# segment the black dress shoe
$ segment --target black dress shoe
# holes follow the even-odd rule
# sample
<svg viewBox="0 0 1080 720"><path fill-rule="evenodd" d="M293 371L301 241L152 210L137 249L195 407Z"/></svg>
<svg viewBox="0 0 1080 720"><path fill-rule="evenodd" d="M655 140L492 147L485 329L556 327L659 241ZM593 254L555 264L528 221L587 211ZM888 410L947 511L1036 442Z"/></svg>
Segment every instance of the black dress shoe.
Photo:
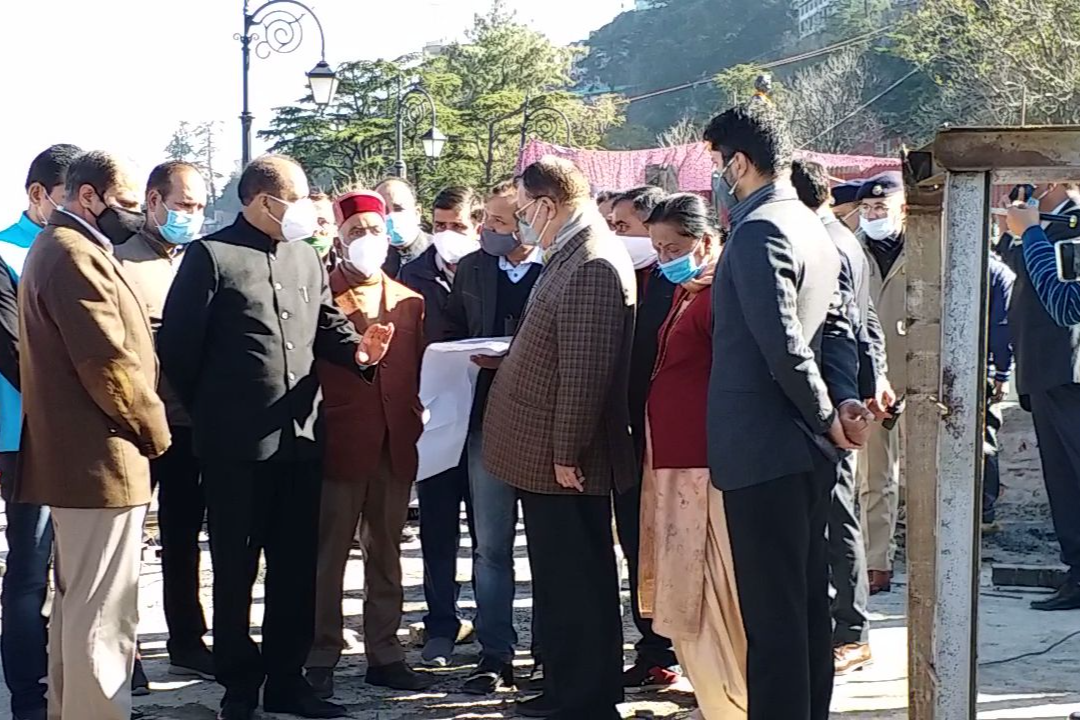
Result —
<svg viewBox="0 0 1080 720"><path fill-rule="evenodd" d="M212 652L205 646L201 644L187 649L169 649L169 664L168 671L170 675L181 677L198 678L211 681L215 679L215 670Z"/></svg>
<svg viewBox="0 0 1080 720"><path fill-rule="evenodd" d="M502 687L516 687L516 682L512 664L503 662L498 660L482 659L478 667L469 677L462 686L462 692L473 695L489 695L495 693Z"/></svg>
<svg viewBox="0 0 1080 720"><path fill-rule="evenodd" d="M369 685L402 691L420 691L427 690L435 684L436 680L433 676L417 672L408 667L403 661L386 665L369 667L364 680Z"/></svg>
<svg viewBox="0 0 1080 720"><path fill-rule="evenodd" d="M519 716L534 718L547 718L552 717L558 714L560 710L553 699L545 693L523 701L516 703L515 711Z"/></svg>
<svg viewBox="0 0 1080 720"><path fill-rule="evenodd" d="M1059 611L1080 609L1080 583L1070 580L1046 600L1034 601L1031 604L1032 609L1043 611Z"/></svg>
<svg viewBox="0 0 1080 720"><path fill-rule="evenodd" d="M217 716L217 720L253 720L255 709L254 705L246 702L233 700L226 700L223 704Z"/></svg>
<svg viewBox="0 0 1080 720"><path fill-rule="evenodd" d="M309 668L306 672L305 677L317 697L324 700L330 699L334 696L335 688L333 668Z"/></svg>
<svg viewBox="0 0 1080 720"><path fill-rule="evenodd" d="M340 718L349 717L345 708L317 697L314 690L305 681L303 684L280 691L269 686L264 690L263 707L266 712L297 715L304 718Z"/></svg>
<svg viewBox="0 0 1080 720"><path fill-rule="evenodd" d="M141 659L136 658L133 669L131 688L131 694L134 696L146 696L150 694L149 682L142 665Z"/></svg>

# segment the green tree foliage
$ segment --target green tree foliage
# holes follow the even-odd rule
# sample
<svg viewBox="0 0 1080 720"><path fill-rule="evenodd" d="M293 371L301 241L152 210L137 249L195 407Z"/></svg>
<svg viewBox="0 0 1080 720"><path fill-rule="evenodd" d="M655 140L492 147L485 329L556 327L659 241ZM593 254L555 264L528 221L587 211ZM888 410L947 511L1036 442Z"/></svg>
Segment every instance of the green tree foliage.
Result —
<svg viewBox="0 0 1080 720"><path fill-rule="evenodd" d="M925 0L894 34L894 55L921 68L936 92L924 94L920 105L923 133L948 122L960 124L1019 124L1023 118L1029 123L1080 123L1080 4L1073 0L1011 0L1007 3L984 0Z"/></svg>
<svg viewBox="0 0 1080 720"><path fill-rule="evenodd" d="M203 122L194 124L188 121L181 121L165 149L167 160L185 162L197 167L206 181L210 200L217 198L220 183L225 177L218 169L219 165L217 137L220 131L220 123L216 121Z"/></svg>
<svg viewBox="0 0 1080 720"><path fill-rule="evenodd" d="M559 112L568 119L576 146L597 146L608 129L621 121L620 107L612 97L600 97L587 102L568 92L571 68L578 51L553 45L545 36L517 22L501 0L496 0L489 12L476 17L464 43L452 45L437 57L406 57L394 62L350 62L339 68L340 84L333 104L321 112L308 96L296 105L277 109L269 129L259 135L272 141L272 150L292 155L307 168L315 183L332 190L350 184L371 185L391 172L395 155L395 133L399 88L404 92L404 146L409 178L426 204L443 185L464 183L484 187L512 172L517 160L527 99L531 116L525 135L565 143L566 129ZM425 157L420 139L431 127L431 112L421 94L408 91L417 84L429 93L436 104L438 128L450 138L436 163Z"/></svg>
<svg viewBox="0 0 1080 720"><path fill-rule="evenodd" d="M195 130L188 121L181 121L165 148L166 157L171 161L192 162L196 157L196 145L197 141Z"/></svg>

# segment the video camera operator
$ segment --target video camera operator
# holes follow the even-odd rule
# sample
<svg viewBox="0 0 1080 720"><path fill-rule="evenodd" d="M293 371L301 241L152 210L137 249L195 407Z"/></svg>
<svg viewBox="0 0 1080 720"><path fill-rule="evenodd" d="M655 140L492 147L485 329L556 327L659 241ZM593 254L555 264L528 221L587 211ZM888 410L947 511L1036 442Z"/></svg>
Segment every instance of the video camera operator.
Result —
<svg viewBox="0 0 1080 720"><path fill-rule="evenodd" d="M1033 414L1047 492L1063 561L1070 567L1069 578L1051 598L1031 603L1034 609L1046 611L1080 609L1080 516L1075 512L1080 505L1080 317L1080 285L1060 282L1057 276L1054 244L1080 236L1080 230L1065 222L1040 223L1039 207L1019 197L1007 213L1009 233L998 244L1001 256L1017 275L1009 310L1009 325L1012 331L1017 365L1016 381L1022 407ZM1080 216L1079 195L1075 184L1037 185L1032 196L1054 214Z"/></svg>

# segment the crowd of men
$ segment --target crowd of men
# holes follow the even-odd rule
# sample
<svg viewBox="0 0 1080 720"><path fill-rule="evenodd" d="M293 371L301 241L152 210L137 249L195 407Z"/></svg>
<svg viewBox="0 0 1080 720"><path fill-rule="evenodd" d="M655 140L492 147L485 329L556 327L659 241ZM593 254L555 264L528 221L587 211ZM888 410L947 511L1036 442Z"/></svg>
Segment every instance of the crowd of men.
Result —
<svg viewBox="0 0 1080 720"><path fill-rule="evenodd" d="M257 708L320 719L348 715L333 699L343 640L344 573L355 540L363 550L365 682L398 691L426 691L437 676L410 666L398 637L403 611L401 544L416 483L427 610L420 661L443 668L474 632L481 656L460 690L482 696L517 685L514 548L519 509L523 512L532 577L532 697L516 704L519 715L574 720L614 718L626 692L666 688L689 675L704 719L827 718L835 673L854 672L869 663L867 596L889 591L900 501L905 353L905 194L899 173L839 184L818 164L796 160L786 125L771 104L757 102L718 115L704 133L720 175L722 224L702 198L645 187L596 195L578 167L547 158L482 194L465 187L447 187L433 200L429 233L411 186L399 178L332 197L313 191L301 166L284 156L262 156L244 169L238 188L243 210L231 227L201 238L208 191L197 167L165 162L141 185L115 156L58 144L41 153L29 168L26 211L0 237L0 476L8 521L0 648L16 720L126 720L147 683L137 656L138 590L146 512L157 489L170 673L216 680L224 689L219 718L248 720ZM1080 609L1080 328L1068 324L1080 302L1047 276L1047 253L1066 231L1040 225L1037 209L1017 206L997 247L1011 267L992 259L984 524L993 524L998 487L996 432L1016 350L1022 404L1033 410L1056 529L1072 579L1037 610ZM461 462L417 483L420 367L431 342L513 336L505 356L482 357ZM615 533L628 561L637 657L624 669ZM476 628L459 611L457 569L463 504L472 546ZM212 650L199 593L200 533L206 520L213 564ZM252 592L262 560L266 565L262 643L250 637ZM1074 185L1050 185L1040 195L1058 213L1080 214Z"/></svg>

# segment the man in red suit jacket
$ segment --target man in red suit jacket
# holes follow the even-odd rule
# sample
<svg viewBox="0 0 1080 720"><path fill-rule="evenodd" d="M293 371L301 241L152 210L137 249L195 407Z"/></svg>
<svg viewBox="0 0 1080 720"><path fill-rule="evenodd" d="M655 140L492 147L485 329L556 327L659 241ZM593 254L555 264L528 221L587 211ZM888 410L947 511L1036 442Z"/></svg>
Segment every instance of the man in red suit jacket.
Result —
<svg viewBox="0 0 1080 720"><path fill-rule="evenodd" d="M336 199L334 205L340 236L337 249L342 261L330 274L329 283L334 302L361 334L372 325L382 325L393 335L386 355L371 381L327 362L317 362L317 370L324 394L327 438L321 512L317 579L315 639L307 664L307 679L322 698L334 695L333 672L344 648L342 606L344 574L355 530L360 520L365 563L366 594L363 613L368 684L408 691L426 690L434 680L407 667L397 633L401 621L403 597L400 560L400 537L406 521L411 486L417 472L417 442L423 429L419 390L419 371L424 348L423 333L424 299L382 272L388 249L385 201L374 192L350 192Z"/></svg>

